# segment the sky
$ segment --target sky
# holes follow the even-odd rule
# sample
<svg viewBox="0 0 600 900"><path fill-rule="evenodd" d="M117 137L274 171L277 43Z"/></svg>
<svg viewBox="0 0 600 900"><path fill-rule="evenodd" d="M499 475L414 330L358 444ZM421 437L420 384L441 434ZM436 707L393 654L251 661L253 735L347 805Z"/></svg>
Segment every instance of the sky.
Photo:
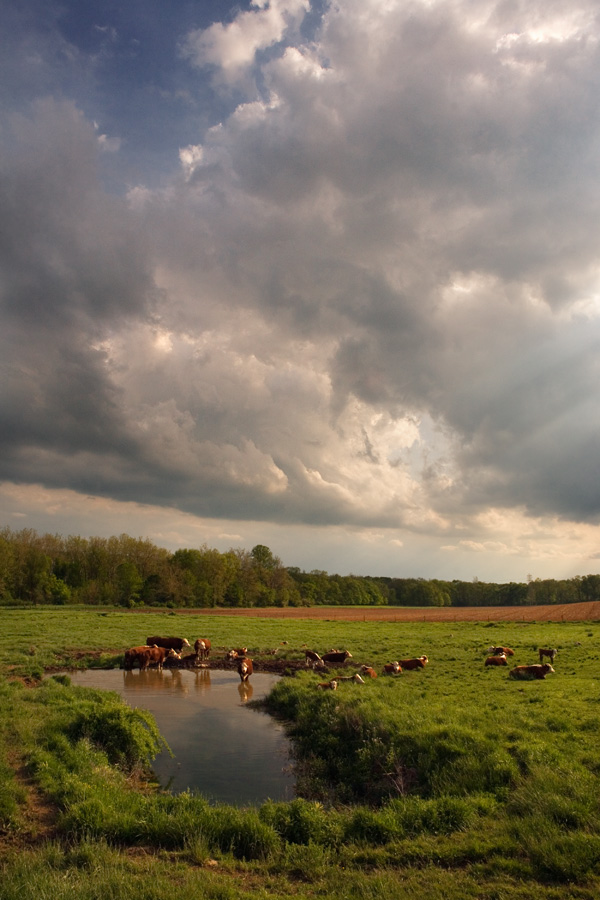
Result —
<svg viewBox="0 0 600 900"><path fill-rule="evenodd" d="M0 527L85 536L128 533L169 548L269 546L285 565L332 573L493 581L572 577L600 571L600 15L597 0L243 0L21 0L0 6Z"/></svg>

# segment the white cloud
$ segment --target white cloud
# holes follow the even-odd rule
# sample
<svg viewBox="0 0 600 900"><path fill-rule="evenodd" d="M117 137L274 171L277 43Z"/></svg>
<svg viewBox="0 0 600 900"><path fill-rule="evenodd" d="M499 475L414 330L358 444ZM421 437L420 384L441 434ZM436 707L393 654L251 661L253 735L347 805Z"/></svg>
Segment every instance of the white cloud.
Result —
<svg viewBox="0 0 600 900"><path fill-rule="evenodd" d="M217 22L205 29L195 30L187 36L183 50L197 66L211 65L218 67L225 80L231 82L240 76L245 69L254 63L257 52L268 48L282 40L288 28L299 23L310 7L308 0L254 0L249 11L240 11L233 21L225 25Z"/></svg>

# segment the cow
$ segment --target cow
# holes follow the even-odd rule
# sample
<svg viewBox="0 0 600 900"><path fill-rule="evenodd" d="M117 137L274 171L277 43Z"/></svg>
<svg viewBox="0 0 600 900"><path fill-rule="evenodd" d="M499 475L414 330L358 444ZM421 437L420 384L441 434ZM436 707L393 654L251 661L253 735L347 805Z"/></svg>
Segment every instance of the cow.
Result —
<svg viewBox="0 0 600 900"><path fill-rule="evenodd" d="M495 646L488 648L488 652L492 655L498 655L503 654L508 657L509 656L514 656L514 650L509 647L498 646L494 647Z"/></svg>
<svg viewBox="0 0 600 900"><path fill-rule="evenodd" d="M499 654L497 655L489 656L485 661L484 666L504 666L508 665L507 659L504 654Z"/></svg>
<svg viewBox="0 0 600 900"><path fill-rule="evenodd" d="M312 665L313 669L317 663L322 663L323 661L320 655L314 651L307 649L305 651L305 663L307 667Z"/></svg>
<svg viewBox="0 0 600 900"><path fill-rule="evenodd" d="M124 669L129 670L133 669L138 663L138 657L140 653L143 653L149 648L145 645L130 648L124 652Z"/></svg>
<svg viewBox="0 0 600 900"><path fill-rule="evenodd" d="M361 675L357 673L353 675L349 676L338 676L337 681L340 682L352 682L356 683L365 684L365 682Z"/></svg>
<svg viewBox="0 0 600 900"><path fill-rule="evenodd" d="M146 646L155 646L174 650L178 652L182 651L184 647L190 647L189 641L185 638L175 637L164 637L155 636L146 638Z"/></svg>
<svg viewBox="0 0 600 900"><path fill-rule="evenodd" d="M521 665L514 668L509 672L509 677L516 679L544 679L548 673L554 673L555 671L551 664L545 663L546 664Z"/></svg>
<svg viewBox="0 0 600 900"><path fill-rule="evenodd" d="M342 651L330 651L322 655L322 661L328 664L337 664L344 665L348 658L352 658L352 654L347 650Z"/></svg>
<svg viewBox="0 0 600 900"><path fill-rule="evenodd" d="M247 658L244 658L239 661L237 668L238 673L240 677L242 683L247 683L249 678L253 673L253 663L251 659Z"/></svg>
<svg viewBox="0 0 600 900"><path fill-rule="evenodd" d="M226 655L226 659L232 661L241 658L245 657L247 652L247 648L237 648L235 649L230 649Z"/></svg>
<svg viewBox="0 0 600 900"><path fill-rule="evenodd" d="M383 674L402 674L402 669L399 662L396 661L391 663L386 663L383 668Z"/></svg>
<svg viewBox="0 0 600 900"><path fill-rule="evenodd" d="M538 650L540 663L542 663L544 656L548 657L553 663L557 653L557 649L539 648Z"/></svg>
<svg viewBox="0 0 600 900"><path fill-rule="evenodd" d="M329 690L337 690L338 682L335 678L327 682L320 682L316 684L317 689Z"/></svg>
<svg viewBox="0 0 600 900"><path fill-rule="evenodd" d="M124 669L133 669L137 665L141 671L148 669L151 664L155 666L161 671L165 660L168 656L172 658L178 656L172 648L163 648L156 646L149 646L130 648L125 654Z"/></svg>
<svg viewBox="0 0 600 900"><path fill-rule="evenodd" d="M418 657L416 658L401 660L400 659L399 664L400 668L404 670L416 670L425 667L427 658L425 657Z"/></svg>
<svg viewBox="0 0 600 900"><path fill-rule="evenodd" d="M210 640L206 639L196 639L194 646L195 652L199 659L208 659L210 654L211 646Z"/></svg>
<svg viewBox="0 0 600 900"><path fill-rule="evenodd" d="M369 666L365 665L361 666L361 672L365 675L371 678L377 678L377 674L373 668Z"/></svg>

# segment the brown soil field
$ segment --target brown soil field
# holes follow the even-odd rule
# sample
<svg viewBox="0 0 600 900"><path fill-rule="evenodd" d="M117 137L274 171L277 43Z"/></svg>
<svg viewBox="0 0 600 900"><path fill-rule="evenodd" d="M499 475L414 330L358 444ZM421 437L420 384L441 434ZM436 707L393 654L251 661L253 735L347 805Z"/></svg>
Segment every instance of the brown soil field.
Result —
<svg viewBox="0 0 600 900"><path fill-rule="evenodd" d="M431 622L490 621L521 622L557 622L600 621L600 601L581 603L519 607L461 607L427 608L375 607L243 608L230 609L218 608L187 610L178 610L178 614L199 615L245 616L284 619L315 619L349 621Z"/></svg>

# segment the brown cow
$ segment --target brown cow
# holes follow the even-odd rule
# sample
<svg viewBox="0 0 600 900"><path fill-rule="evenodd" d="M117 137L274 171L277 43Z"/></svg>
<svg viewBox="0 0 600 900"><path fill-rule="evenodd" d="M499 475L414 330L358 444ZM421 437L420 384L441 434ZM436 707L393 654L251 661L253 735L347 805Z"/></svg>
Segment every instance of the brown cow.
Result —
<svg viewBox="0 0 600 900"><path fill-rule="evenodd" d="M554 673L555 671L550 663L544 663L546 664L523 665L518 666L512 669L509 674L510 677L516 679L544 679L549 672Z"/></svg>
<svg viewBox="0 0 600 900"><path fill-rule="evenodd" d="M124 669L131 670L138 664L138 654L145 652L148 648L145 646L132 647L125 651L124 658Z"/></svg>
<svg viewBox="0 0 600 900"><path fill-rule="evenodd" d="M377 674L373 668L369 666L365 665L361 666L361 672L365 675L371 678L377 678Z"/></svg>
<svg viewBox="0 0 600 900"><path fill-rule="evenodd" d="M416 670L425 667L427 659L426 657L417 657L419 658L414 658L402 660L399 661L399 665L402 669L411 670Z"/></svg>
<svg viewBox="0 0 600 900"><path fill-rule="evenodd" d="M141 671L148 669L150 665L156 666L162 672L163 663L167 657L178 657L174 650L156 646L146 646L142 647L130 648L125 654L124 669L133 669L137 665Z"/></svg>
<svg viewBox="0 0 600 900"><path fill-rule="evenodd" d="M322 662L333 664L339 664L344 665L348 658L352 658L352 654L347 650L342 651L330 651L324 654L322 658Z"/></svg>
<svg viewBox="0 0 600 900"><path fill-rule="evenodd" d="M383 668L383 674L402 674L402 669L399 662L396 661L391 663L386 663Z"/></svg>
<svg viewBox="0 0 600 900"><path fill-rule="evenodd" d="M316 663L320 663L323 661L320 655L314 651L305 648L305 663L307 667L312 665L313 669Z"/></svg>
<svg viewBox="0 0 600 900"><path fill-rule="evenodd" d="M492 647L488 648L488 652L493 655L498 655L503 654L507 656L514 656L514 650L509 647L496 646L498 647Z"/></svg>
<svg viewBox="0 0 600 900"><path fill-rule="evenodd" d="M491 656L486 659L484 665L487 666L504 666L508 665L507 659L504 654L499 654L497 655Z"/></svg>
<svg viewBox="0 0 600 900"><path fill-rule="evenodd" d="M540 663L542 663L544 656L548 657L553 663L557 653L557 649L543 648L538 649Z"/></svg>
<svg viewBox="0 0 600 900"><path fill-rule="evenodd" d="M333 690L337 690L338 682L336 679L329 680L331 681L317 683L316 688L326 690L328 689Z"/></svg>
<svg viewBox="0 0 600 900"><path fill-rule="evenodd" d="M182 651L184 647L190 647L189 641L185 638L175 637L163 637L156 636L152 637L147 637L145 645L162 647L168 649L172 649L178 652Z"/></svg>
<svg viewBox="0 0 600 900"><path fill-rule="evenodd" d="M198 639L195 641L194 648L197 656L201 659L208 659L210 654L211 646L211 641L207 639Z"/></svg>
<svg viewBox="0 0 600 900"><path fill-rule="evenodd" d="M244 658L239 661L237 669L239 675L242 683L247 682L249 678L253 673L253 663L251 659L247 658Z"/></svg>

